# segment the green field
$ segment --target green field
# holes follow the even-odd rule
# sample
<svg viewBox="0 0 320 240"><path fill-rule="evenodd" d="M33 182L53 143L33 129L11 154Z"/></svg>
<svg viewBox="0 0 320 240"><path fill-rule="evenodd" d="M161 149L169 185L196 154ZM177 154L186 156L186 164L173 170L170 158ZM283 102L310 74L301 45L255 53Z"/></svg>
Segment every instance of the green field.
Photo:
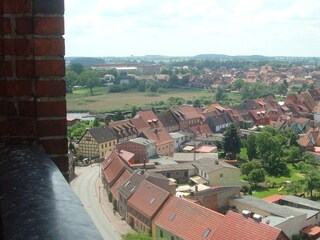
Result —
<svg viewBox="0 0 320 240"><path fill-rule="evenodd" d="M152 104L156 102L162 101L166 102L169 97L180 97L186 100L193 100L197 98L206 97L214 97L214 93L210 92L206 90L184 89L166 89L166 93L155 93L145 92L129 91L118 93L108 93L106 87L98 87L93 89L94 95L91 97L89 89L82 89L76 90L71 94L67 94L67 112L81 112L85 111L96 112L106 112L110 111L130 109L134 105L140 106L143 105L148 105Z"/></svg>
<svg viewBox="0 0 320 240"><path fill-rule="evenodd" d="M285 192L285 188L286 187L282 188L281 187L285 181L291 181L291 182L304 179L304 175L302 174L290 164L287 165L290 170L290 176L288 177L283 177L285 176L279 177L267 176L266 179L269 182L275 182L277 185L277 187L273 188L259 188L254 191L253 192L253 196L260 198L262 198L273 195L278 194L287 194L286 190Z"/></svg>

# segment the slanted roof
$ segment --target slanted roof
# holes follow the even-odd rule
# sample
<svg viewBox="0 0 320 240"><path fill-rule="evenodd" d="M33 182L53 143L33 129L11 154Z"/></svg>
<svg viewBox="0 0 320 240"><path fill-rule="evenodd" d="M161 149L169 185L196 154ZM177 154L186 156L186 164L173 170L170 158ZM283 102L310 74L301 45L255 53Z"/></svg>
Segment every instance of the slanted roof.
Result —
<svg viewBox="0 0 320 240"><path fill-rule="evenodd" d="M190 163L181 163L179 164L161 165L156 165L156 168L146 170L148 171L146 172L161 172L170 171L187 170L194 170L194 166Z"/></svg>
<svg viewBox="0 0 320 240"><path fill-rule="evenodd" d="M197 160L192 164L198 169L206 172L209 173L225 168L238 169L237 167L233 166L230 164L223 162L225 161L216 160L209 158L203 158L198 160Z"/></svg>
<svg viewBox="0 0 320 240"><path fill-rule="evenodd" d="M237 202L243 205L245 205L259 209L260 209L273 215L282 217L299 216L303 215L303 213L298 212L288 208L286 206L282 206L277 204L268 202L262 199L257 198L249 195L245 195L247 196L233 198L232 200Z"/></svg>
<svg viewBox="0 0 320 240"><path fill-rule="evenodd" d="M274 195L267 197L263 198L263 200L273 203L274 203L285 197L285 195Z"/></svg>
<svg viewBox="0 0 320 240"><path fill-rule="evenodd" d="M259 223L250 218L246 218L240 214L230 211L225 215L222 223L213 234L210 239L214 240L215 239L232 240L236 239L247 240L259 239L260 240L278 240L281 236L285 236L281 229L277 228L261 223Z"/></svg>
<svg viewBox="0 0 320 240"><path fill-rule="evenodd" d="M185 135L181 133L177 132L172 132L174 133L169 133L170 136L174 139L182 138L186 136Z"/></svg>
<svg viewBox="0 0 320 240"><path fill-rule="evenodd" d="M166 112L159 114L157 116L162 123L165 128L166 126L166 128L178 125L178 123L176 119L175 119L170 111L166 111Z"/></svg>
<svg viewBox="0 0 320 240"><path fill-rule="evenodd" d="M155 141L147 139L148 138L139 137L137 138L131 139L128 141L132 142L142 145L147 146L151 144L154 144L155 142Z"/></svg>
<svg viewBox="0 0 320 240"><path fill-rule="evenodd" d="M233 123L234 121L229 113L225 112L225 113L219 115L213 116L209 116L207 120L209 123L210 124L214 124L212 125L217 126Z"/></svg>
<svg viewBox="0 0 320 240"><path fill-rule="evenodd" d="M149 125L141 118L134 118L130 120L130 121L135 128L139 131L141 131L149 128Z"/></svg>
<svg viewBox="0 0 320 240"><path fill-rule="evenodd" d="M142 214L149 218L153 218L155 214L159 211L162 205L166 202L170 195L170 193L155 185L151 183L146 180L143 180L140 184L137 189L128 200L128 205L132 206L135 209Z"/></svg>
<svg viewBox="0 0 320 240"><path fill-rule="evenodd" d="M301 232L308 235L309 236L318 236L316 235L320 234L320 227L318 226L308 226L301 230Z"/></svg>
<svg viewBox="0 0 320 240"><path fill-rule="evenodd" d="M111 191L113 195L113 199L114 198L117 200L119 200L119 194L118 189L132 174L127 170L125 170L113 185L111 188Z"/></svg>
<svg viewBox="0 0 320 240"><path fill-rule="evenodd" d="M143 131L142 134L146 138L150 140L151 140L155 141L157 146L163 144L168 143L173 141L173 140L165 128L161 129L148 129Z"/></svg>
<svg viewBox="0 0 320 240"><path fill-rule="evenodd" d="M212 239L213 234L222 222L224 217L222 214L216 212L199 205L191 202L179 197L173 196L165 205L156 217L154 221L155 225L167 231L176 236L180 239L190 240L201 239Z"/></svg>
<svg viewBox="0 0 320 240"><path fill-rule="evenodd" d="M89 131L95 140L99 143L106 142L114 139L115 141L117 138L115 132L113 130L106 126L102 126L102 127L93 128L86 130Z"/></svg>
<svg viewBox="0 0 320 240"><path fill-rule="evenodd" d="M120 158L116 152L113 152L113 154L111 154L102 162L106 162L102 165L106 166L106 167L103 172L107 181L110 186L111 187L116 179L121 175L125 168L125 164L124 163Z"/></svg>
<svg viewBox="0 0 320 240"><path fill-rule="evenodd" d="M300 207L303 207L312 209L316 210L320 210L320 203L318 202L303 198L294 196L292 195L288 195L283 198L281 198L285 201L293 203L300 205Z"/></svg>
<svg viewBox="0 0 320 240"><path fill-rule="evenodd" d="M212 152L218 148L214 146L201 146L201 147L196 149L196 153L197 152L209 153Z"/></svg>
<svg viewBox="0 0 320 240"><path fill-rule="evenodd" d="M119 186L118 190L124 198L128 199L133 193L137 188L140 183L144 180L146 176L144 175L145 171L140 169L136 170L135 170L133 174L120 186Z"/></svg>
<svg viewBox="0 0 320 240"><path fill-rule="evenodd" d="M171 111L178 119L185 120L190 120L199 118L203 118L203 117L199 111L194 107L190 105L185 105L175 108L171 109Z"/></svg>
<svg viewBox="0 0 320 240"><path fill-rule="evenodd" d="M133 118L139 118L143 119L143 120L148 126L153 128L157 127L158 128L162 128L164 127L162 123L158 118L156 114L151 110L146 110L144 111L139 111L135 117Z"/></svg>
<svg viewBox="0 0 320 240"><path fill-rule="evenodd" d="M209 124L200 124L202 125L195 126L188 128L197 136L205 136L203 137L212 136L213 134L213 133L208 125Z"/></svg>

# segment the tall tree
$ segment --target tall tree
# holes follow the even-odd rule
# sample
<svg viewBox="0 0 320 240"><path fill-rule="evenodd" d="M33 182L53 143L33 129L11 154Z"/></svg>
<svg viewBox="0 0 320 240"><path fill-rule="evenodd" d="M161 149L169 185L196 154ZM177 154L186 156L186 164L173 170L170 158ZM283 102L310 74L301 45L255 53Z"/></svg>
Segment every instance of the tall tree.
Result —
<svg viewBox="0 0 320 240"><path fill-rule="evenodd" d="M78 75L82 73L84 69L82 64L76 63L72 63L71 65L70 63L69 69L72 71L76 72Z"/></svg>
<svg viewBox="0 0 320 240"><path fill-rule="evenodd" d="M240 91L242 87L243 87L245 83L243 79L236 79L232 84L232 86L233 88L238 90L239 91Z"/></svg>
<svg viewBox="0 0 320 240"><path fill-rule="evenodd" d="M218 102L222 100L226 97L225 91L223 87L219 86L216 91L215 98L217 102Z"/></svg>
<svg viewBox="0 0 320 240"><path fill-rule="evenodd" d="M80 82L90 89L90 92L92 96L93 94L93 87L100 85L101 81L100 82L99 76L97 72L92 70L84 70L79 76Z"/></svg>
<svg viewBox="0 0 320 240"><path fill-rule="evenodd" d="M259 169L254 169L249 173L248 178L247 178L250 184L252 183L252 184L256 185L258 183L264 182L265 180L265 170L261 168Z"/></svg>
<svg viewBox="0 0 320 240"><path fill-rule="evenodd" d="M256 145L256 137L255 135L251 133L248 137L246 146L247 152L247 154L249 161L252 161L252 159L256 158L257 154Z"/></svg>
<svg viewBox="0 0 320 240"><path fill-rule="evenodd" d="M239 134L236 128L232 123L231 125L229 125L225 133L224 134L224 149L226 156L229 155L231 159L235 159L236 158L236 154L240 152L241 144L241 142Z"/></svg>
<svg viewBox="0 0 320 240"><path fill-rule="evenodd" d="M305 179L306 189L309 193L310 191L310 196L312 199L313 195L313 190L319 190L320 188L320 175L318 171L314 170L309 172L305 175Z"/></svg>
<svg viewBox="0 0 320 240"><path fill-rule="evenodd" d="M68 93L72 93L72 90L75 85L76 85L77 81L77 77L78 77L77 73L73 71L68 69L66 72L65 80L66 82L66 92Z"/></svg>

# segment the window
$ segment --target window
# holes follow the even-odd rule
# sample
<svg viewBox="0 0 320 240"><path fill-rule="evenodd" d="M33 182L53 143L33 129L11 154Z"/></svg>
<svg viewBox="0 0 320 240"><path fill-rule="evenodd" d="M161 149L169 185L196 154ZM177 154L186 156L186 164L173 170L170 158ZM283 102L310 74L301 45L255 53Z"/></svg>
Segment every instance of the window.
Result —
<svg viewBox="0 0 320 240"><path fill-rule="evenodd" d="M221 178L223 178L223 174L221 172L220 177Z"/></svg>
<svg viewBox="0 0 320 240"><path fill-rule="evenodd" d="M173 236L171 236L171 240L175 240L175 237Z"/></svg>
<svg viewBox="0 0 320 240"><path fill-rule="evenodd" d="M111 142L109 142L109 147L111 147Z"/></svg>
<svg viewBox="0 0 320 240"><path fill-rule="evenodd" d="M211 229L209 228L207 229L206 229L203 235L204 238L207 238L211 231Z"/></svg>
<svg viewBox="0 0 320 240"><path fill-rule="evenodd" d="M184 171L184 177L188 177L188 171Z"/></svg>
<svg viewBox="0 0 320 240"><path fill-rule="evenodd" d="M167 178L170 178L171 176L171 175L168 171L166 174Z"/></svg>
<svg viewBox="0 0 320 240"><path fill-rule="evenodd" d="M160 237L163 238L163 232L164 231L160 230Z"/></svg>

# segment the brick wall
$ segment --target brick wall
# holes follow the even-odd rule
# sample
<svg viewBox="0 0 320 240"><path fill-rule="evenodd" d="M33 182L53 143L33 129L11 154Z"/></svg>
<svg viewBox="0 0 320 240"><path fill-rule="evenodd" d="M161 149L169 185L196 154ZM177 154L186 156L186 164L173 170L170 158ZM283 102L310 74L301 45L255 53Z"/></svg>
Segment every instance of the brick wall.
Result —
<svg viewBox="0 0 320 240"><path fill-rule="evenodd" d="M62 36L64 32L64 0L1 0L0 5L1 16L0 27L1 32L0 43L0 144L22 143L42 145L67 179L68 173L67 143L66 132L66 117L65 84L64 40Z"/></svg>

